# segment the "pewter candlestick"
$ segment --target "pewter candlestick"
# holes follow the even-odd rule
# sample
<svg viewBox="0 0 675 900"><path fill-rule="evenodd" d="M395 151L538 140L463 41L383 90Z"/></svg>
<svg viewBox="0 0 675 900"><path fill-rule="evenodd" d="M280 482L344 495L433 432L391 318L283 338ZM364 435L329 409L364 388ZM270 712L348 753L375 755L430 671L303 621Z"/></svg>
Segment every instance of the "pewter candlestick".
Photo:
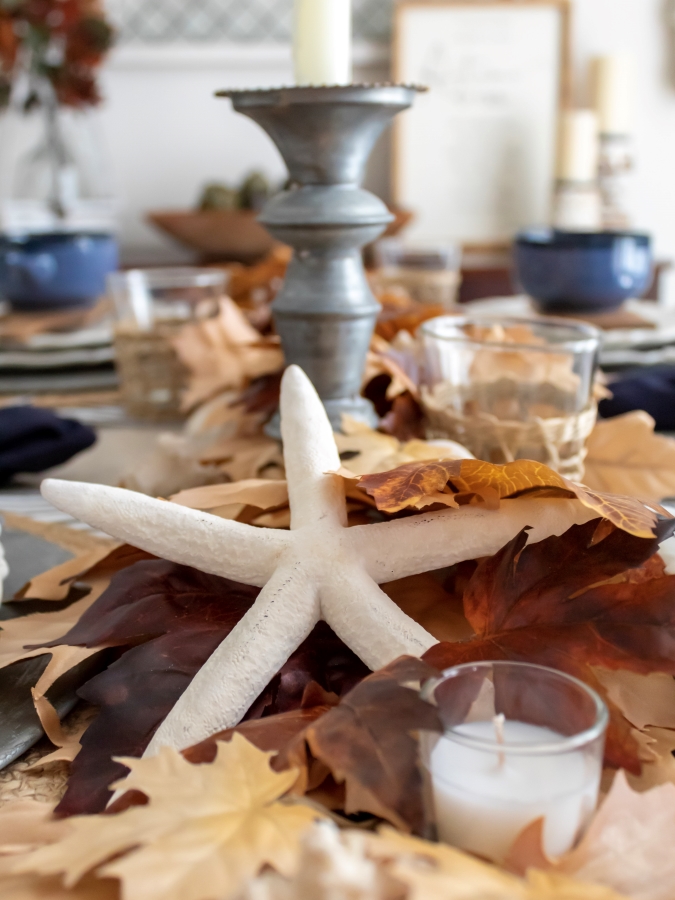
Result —
<svg viewBox="0 0 675 900"><path fill-rule="evenodd" d="M382 200L360 187L367 161L377 139L396 114L410 106L419 87L398 85L353 85L329 87L301 87L266 90L227 90L217 95L231 98L235 110L255 120L275 142L289 170L292 187L271 199L259 219L277 239L295 248L286 279L273 305L275 325L280 335L287 363L300 365L313 382L325 406L334 429L339 432L343 413L373 425L378 421L371 404L360 395L366 356L380 307L367 283L360 249L378 237L393 218ZM278 417L268 425L268 433L279 437Z"/></svg>

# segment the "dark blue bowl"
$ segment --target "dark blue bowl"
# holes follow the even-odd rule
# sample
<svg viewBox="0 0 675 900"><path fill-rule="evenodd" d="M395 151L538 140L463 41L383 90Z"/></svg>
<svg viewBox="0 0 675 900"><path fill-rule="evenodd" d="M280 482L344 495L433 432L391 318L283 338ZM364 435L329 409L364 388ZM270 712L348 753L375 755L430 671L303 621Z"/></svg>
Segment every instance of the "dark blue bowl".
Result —
<svg viewBox="0 0 675 900"><path fill-rule="evenodd" d="M118 268L118 248L116 239L108 234L78 232L74 233L55 232L20 236L0 235L0 295L16 309L26 311L59 309L88 306L105 292L107 275Z"/></svg>
<svg viewBox="0 0 675 900"><path fill-rule="evenodd" d="M622 232L580 233L565 232L548 229L537 229L524 232L517 236L514 250L516 273L522 289L537 301L543 310L553 312L585 312L609 310L618 307L627 299L641 297L650 286L653 275L651 238L645 234Z"/></svg>

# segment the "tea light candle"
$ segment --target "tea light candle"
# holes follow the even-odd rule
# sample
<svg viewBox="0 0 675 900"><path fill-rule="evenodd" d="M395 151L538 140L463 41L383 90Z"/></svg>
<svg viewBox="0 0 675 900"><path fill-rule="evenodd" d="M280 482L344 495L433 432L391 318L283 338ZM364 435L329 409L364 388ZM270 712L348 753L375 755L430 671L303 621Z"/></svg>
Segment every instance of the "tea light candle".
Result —
<svg viewBox="0 0 675 900"><path fill-rule="evenodd" d="M295 0L294 13L294 64L296 84L313 86L347 84L351 83L352 77L351 48L351 0Z"/></svg>
<svg viewBox="0 0 675 900"><path fill-rule="evenodd" d="M601 767L592 765L583 750L537 754L535 748L564 743L569 739L548 728L496 717L494 721L468 722L458 726L439 740L431 752L430 769L439 839L497 862L503 862L519 833L534 820L544 818L544 849L549 856L555 857L570 850L597 802ZM463 738L492 742L492 749L461 742ZM534 753L508 752L510 748L530 748Z"/></svg>
<svg viewBox="0 0 675 900"><path fill-rule="evenodd" d="M601 135L628 136L632 132L634 81L633 59L628 55L617 55L594 58L591 64L591 79L593 95L593 104L598 117Z"/></svg>

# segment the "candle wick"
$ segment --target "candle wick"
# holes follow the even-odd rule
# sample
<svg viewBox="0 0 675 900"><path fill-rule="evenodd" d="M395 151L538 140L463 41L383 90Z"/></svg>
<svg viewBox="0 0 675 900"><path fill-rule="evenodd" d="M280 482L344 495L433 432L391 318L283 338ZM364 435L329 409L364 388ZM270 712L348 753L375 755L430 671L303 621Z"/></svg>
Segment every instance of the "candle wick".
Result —
<svg viewBox="0 0 675 900"><path fill-rule="evenodd" d="M504 731L505 727L505 714L500 714L493 717L493 723L495 731L497 743L500 747L504 747L505 739ZM500 749L498 756L499 768L503 768L505 764L505 753Z"/></svg>

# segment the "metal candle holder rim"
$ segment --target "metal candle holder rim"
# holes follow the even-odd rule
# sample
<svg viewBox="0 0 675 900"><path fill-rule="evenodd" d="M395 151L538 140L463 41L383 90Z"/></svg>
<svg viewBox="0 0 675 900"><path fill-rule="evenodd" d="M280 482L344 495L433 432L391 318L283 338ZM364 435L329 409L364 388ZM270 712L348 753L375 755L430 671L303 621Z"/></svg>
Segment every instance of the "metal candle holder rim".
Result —
<svg viewBox="0 0 675 900"><path fill-rule="evenodd" d="M296 85L267 88L236 88L219 90L215 92L215 97L232 98L246 96L263 99L268 98L272 95L282 93L286 95L291 95L291 99L296 102L308 102L318 99L318 95L334 95L341 92L360 91L370 91L374 89L400 89L422 93L428 92L429 88L422 85L387 82L374 82L372 83L355 83L344 85L339 84L314 86L309 85L301 86Z"/></svg>

